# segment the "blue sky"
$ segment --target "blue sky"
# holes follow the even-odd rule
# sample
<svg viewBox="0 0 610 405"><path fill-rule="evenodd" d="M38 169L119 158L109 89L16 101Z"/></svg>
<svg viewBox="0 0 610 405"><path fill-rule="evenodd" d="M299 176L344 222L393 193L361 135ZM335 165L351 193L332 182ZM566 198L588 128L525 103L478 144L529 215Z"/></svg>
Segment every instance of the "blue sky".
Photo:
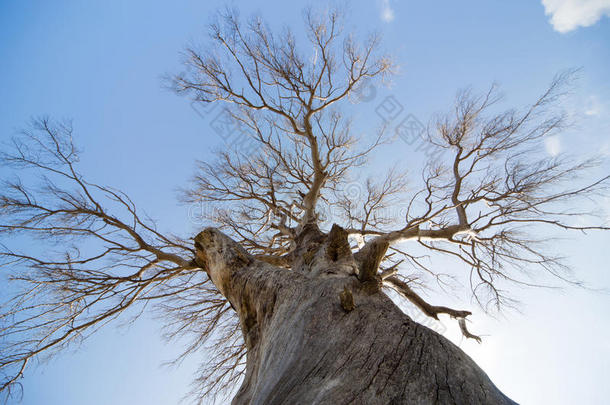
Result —
<svg viewBox="0 0 610 405"><path fill-rule="evenodd" d="M273 24L301 25L300 5L285 1L251 1L247 2L193 1L170 2L148 1L36 1L25 2L0 0L0 139L7 139L36 115L73 119L76 141L84 151L81 168L91 180L122 188L166 230L192 235L199 227L192 217L192 208L177 205L175 189L185 183L194 169L194 160L210 157L210 149L223 143L210 126L210 114L203 117L191 107L189 100L164 89L162 76L181 71L180 52L189 42L201 42L212 13L228 4L238 7L245 16L256 11ZM582 155L600 153L610 157L610 4L607 0L585 1L570 0L516 1L422 2L386 0L345 2L349 11L346 27L360 33L377 30L383 34L385 48L394 54L401 70L389 88L379 89L377 97L359 108L375 120L374 108L388 95L396 97L407 111L423 122L449 106L457 89L467 86L483 90L494 81L500 83L509 103L519 106L535 97L559 70L582 67L577 89L563 104L577 125L548 143L548 152L567 151ZM463 341L448 321L446 334L476 360L503 391L521 404L603 404L610 394L607 376L610 372L610 297L606 293L568 289L562 291L516 290L515 295L522 300L521 313L514 311L492 318L475 311L471 329L486 335L483 345ZM191 359L175 370L159 367L180 349L174 345L165 345L159 338L163 323L145 318L130 328L107 327L80 347L64 352L61 356L29 369L23 381L25 392L23 404L175 404L187 390L197 359ZM596 287L610 289L608 235L596 234L566 242L562 249L569 254L577 275ZM463 306L473 306L465 296L451 298ZM603 208L610 215L608 199Z"/></svg>

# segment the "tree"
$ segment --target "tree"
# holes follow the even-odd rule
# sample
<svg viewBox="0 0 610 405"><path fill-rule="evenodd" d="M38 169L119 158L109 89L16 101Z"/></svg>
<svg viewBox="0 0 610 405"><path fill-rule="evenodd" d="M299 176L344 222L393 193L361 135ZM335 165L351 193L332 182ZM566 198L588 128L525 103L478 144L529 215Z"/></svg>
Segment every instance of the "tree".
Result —
<svg viewBox="0 0 610 405"><path fill-rule="evenodd" d="M14 140L11 149L1 157L7 166L32 170L5 182L0 198L1 256L15 286L2 306L0 328L2 391L10 396L29 361L80 340L125 312L135 317L151 303L168 316L168 337L191 337L184 356L211 345L216 354L202 366L193 394L199 399L232 388L242 379L233 403L511 403L468 356L442 336L408 318L385 293L390 288L435 320L441 313L456 319L465 337L481 340L465 327L470 311L429 304L418 291L427 280L443 288L451 278L421 258L422 250L462 262L474 298L486 309L511 303L504 286L511 283L532 284L519 274L539 270L564 279L565 264L544 247L546 235L540 228L587 231L608 229L585 202L607 190L609 175L589 184L574 180L596 164L595 160L571 162L567 157L549 158L539 151L545 137L563 129L567 119L555 107L571 75L559 74L539 98L523 110L498 111L499 93L494 85L483 95L459 92L453 112L430 123L424 141L438 153L423 167L420 188L413 188L404 167L391 169L380 181L366 180L359 200L347 192L346 185L370 169L366 160L393 136L383 127L367 141L356 137L345 112L347 103L365 80L385 80L393 71L392 59L380 53L377 36L360 41L342 31L339 13L305 13L307 46L299 47L296 36L286 29L277 36L257 17L243 25L235 13L225 13L211 29L211 45L203 50L187 49L187 72L174 78L174 88L201 103L223 102L226 112L259 147L250 155L236 147L219 151L216 162L201 162L190 188L183 192L184 201L210 204L210 226L191 239L161 233L126 194L111 187L88 182L78 170L78 151L73 142L71 125L41 118ZM10 247L11 240L24 237L36 240L26 252ZM405 212L391 208L406 202Z"/></svg>

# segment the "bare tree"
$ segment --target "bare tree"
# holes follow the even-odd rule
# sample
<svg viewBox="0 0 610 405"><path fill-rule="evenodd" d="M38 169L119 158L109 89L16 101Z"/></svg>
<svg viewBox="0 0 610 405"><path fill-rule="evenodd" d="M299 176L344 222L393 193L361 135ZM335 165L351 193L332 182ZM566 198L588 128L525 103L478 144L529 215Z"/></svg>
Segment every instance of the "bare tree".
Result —
<svg viewBox="0 0 610 405"><path fill-rule="evenodd" d="M307 40L303 47L288 28L275 35L258 17L242 23L234 12L224 13L211 28L211 44L202 50L186 49L188 72L175 78L174 87L202 103L221 102L244 133L259 145L252 155L233 148L219 151L215 162L200 162L191 187L182 192L185 203L202 202L214 207L208 219L218 228L206 228L192 240L162 233L123 192L86 181L77 169L78 157L69 124L40 119L12 142L12 151L2 154L5 165L30 170L4 183L0 199L1 256L11 284L0 314L2 390L10 396L28 362L84 338L125 311L135 319L151 302L167 316L168 338L192 338L183 356L213 347L216 353L202 366L192 392L198 400L233 388L243 379L233 403L414 403L512 403L463 352L441 336L409 319L383 292L391 288L435 320L442 313L456 319L465 337L481 340L465 327L470 311L429 304L418 291L425 283L442 287L452 277L466 277L475 300L486 309L511 303L505 287L511 283L534 284L522 275L540 272L565 279L565 263L544 246L550 230L608 230L586 202L607 191L609 176L587 183L584 176L597 162L545 156L542 144L546 137L564 128L566 119L556 108L571 73L558 75L540 97L523 110L498 111L500 97L495 85L485 94L459 93L453 111L430 124L425 141L441 155L424 166L419 188L405 171L411 167L393 168L380 180L360 180L362 194L353 197L345 186L368 171L367 160L376 148L390 141L385 127L361 140L355 136L345 106L363 80L383 80L393 72L392 59L380 53L376 35L361 42L343 31L339 13L305 12ZM447 256L463 264L464 274L445 274L421 257L421 251ZM27 252L11 248L11 241L29 240Z"/></svg>

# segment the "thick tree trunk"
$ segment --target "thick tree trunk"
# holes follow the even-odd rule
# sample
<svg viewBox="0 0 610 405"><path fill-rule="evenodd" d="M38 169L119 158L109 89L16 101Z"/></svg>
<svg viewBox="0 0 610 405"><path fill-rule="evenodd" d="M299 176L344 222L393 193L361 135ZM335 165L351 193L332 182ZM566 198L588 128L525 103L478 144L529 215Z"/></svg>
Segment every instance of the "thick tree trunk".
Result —
<svg viewBox="0 0 610 405"><path fill-rule="evenodd" d="M290 271L256 260L230 239L214 229L207 229L196 237L198 258L205 266L213 281L238 312L248 351L245 379L232 404L515 404L498 390L483 371L461 350L439 334L413 321L396 306L379 288L378 280L360 281L353 270L354 260L330 241L317 238L316 249L309 249L310 255L300 252L302 263L309 271Z"/></svg>

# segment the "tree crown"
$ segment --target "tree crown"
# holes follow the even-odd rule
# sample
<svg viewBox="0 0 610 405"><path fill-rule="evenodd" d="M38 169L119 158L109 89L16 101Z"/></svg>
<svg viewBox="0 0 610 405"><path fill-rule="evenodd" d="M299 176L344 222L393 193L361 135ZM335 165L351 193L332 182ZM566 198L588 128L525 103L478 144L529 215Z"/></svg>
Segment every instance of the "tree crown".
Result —
<svg viewBox="0 0 610 405"><path fill-rule="evenodd" d="M565 230L608 230L583 201L606 192L610 175L591 182L573 180L598 164L596 160L575 161L565 156L547 157L542 146L544 138L565 128L567 118L555 108L573 72L559 74L536 100L524 109L499 110L500 95L495 85L480 96L469 91L458 93L453 110L431 122L421 139L436 152L415 180L402 167L391 168L383 178L360 180L357 196L348 188L367 166L367 158L393 136L385 127L359 140L346 113L351 98L365 81L385 80L395 70L391 58L380 53L377 35L360 42L342 30L339 12L304 13L306 35L302 43L288 28L276 34L257 17L243 23L234 12L223 13L211 27L210 44L204 50L186 49L187 72L174 78L175 91L188 94L200 103L223 103L227 113L258 146L252 155L231 147L218 152L216 162L200 162L190 187L181 194L186 203L202 201L215 207L207 219L236 240L252 257L296 272L302 268L306 236L337 233L348 237L355 262L354 274L362 281L376 280L399 293L433 319L444 313L458 319L464 336L479 339L468 331L464 320L471 312L428 304L416 291L428 280L445 286L452 277L422 259L422 251L453 258L468 268L466 275L473 297L485 308L512 302L503 287L508 282L532 285L520 272L543 271L562 278L565 264L544 247L548 239L543 227ZM0 388L10 394L30 359L82 339L129 308L142 309L151 301L168 316L168 338L188 336L192 340L183 355L216 345L215 355L203 366L194 392L201 397L232 385L241 376L246 352L232 308L206 274L205 264L197 260L191 239L160 233L151 220L141 214L127 194L107 186L88 182L78 170L78 153L69 124L41 118L14 140L9 151L1 154L4 165L33 171L39 176L7 179L0 194L0 255L15 285L0 312L0 369L5 377ZM24 251L9 246L19 234L41 242ZM389 209L403 203L405 210ZM594 218L584 226L582 217Z"/></svg>

